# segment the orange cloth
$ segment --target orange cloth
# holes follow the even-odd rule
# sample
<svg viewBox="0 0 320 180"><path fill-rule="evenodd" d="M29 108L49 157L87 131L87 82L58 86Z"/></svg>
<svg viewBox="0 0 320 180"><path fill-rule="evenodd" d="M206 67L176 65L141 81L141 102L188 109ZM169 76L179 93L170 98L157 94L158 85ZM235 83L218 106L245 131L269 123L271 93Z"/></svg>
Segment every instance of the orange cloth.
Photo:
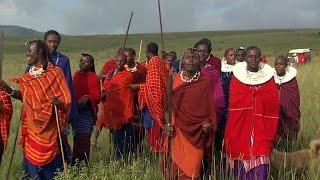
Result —
<svg viewBox="0 0 320 180"><path fill-rule="evenodd" d="M172 122L175 131L171 148L171 157L174 164L178 167L175 171L180 171L180 173L175 172L174 174L187 176L191 179L196 179L200 176L202 160L205 152L210 157L212 150L212 144L214 137L214 133L216 129L217 122L213 105L211 100L213 95L212 93L210 80L205 76L200 76L198 81L190 83L186 83L181 80L180 73L174 78L173 87L173 111ZM212 127L210 134L203 136L202 124L206 122L210 123ZM202 98L198 96L200 91L202 94ZM198 107L202 107L202 109L195 111Z"/></svg>
<svg viewBox="0 0 320 180"><path fill-rule="evenodd" d="M22 121L22 125L20 143L23 149L26 159L36 166L42 166L51 162L59 154L58 143L58 133L54 110L54 106L50 103L53 97L59 97L61 104L58 108L58 113L60 128L62 131L66 125L71 105L71 96L67 82L61 69L53 64L49 63L46 71L37 77L35 77L27 73L19 78L18 81L23 100Z"/></svg>
<svg viewBox="0 0 320 180"><path fill-rule="evenodd" d="M128 123L132 119L134 112L134 100L135 92L131 90L130 85L132 83L133 79L132 73L126 70L120 71L122 72L116 71L110 80L107 79L104 81L103 88L106 92L106 103L103 104L104 113L106 120L106 127L110 129L120 129L123 125Z"/></svg>
<svg viewBox="0 0 320 180"><path fill-rule="evenodd" d="M142 109L146 106L148 107L150 112L152 116L162 129L164 127L165 117L164 117L167 107L167 88L169 72L166 65L165 61L157 56L153 56L147 65L147 70L146 83L140 84L139 99L139 108Z"/></svg>
<svg viewBox="0 0 320 180"><path fill-rule="evenodd" d="M12 117L13 111L13 109L11 99L7 94L5 91L0 91L0 101L4 102L3 103L3 108L0 112L0 122L1 134L2 140L4 144L7 144L8 136L9 136L10 126L10 122Z"/></svg>

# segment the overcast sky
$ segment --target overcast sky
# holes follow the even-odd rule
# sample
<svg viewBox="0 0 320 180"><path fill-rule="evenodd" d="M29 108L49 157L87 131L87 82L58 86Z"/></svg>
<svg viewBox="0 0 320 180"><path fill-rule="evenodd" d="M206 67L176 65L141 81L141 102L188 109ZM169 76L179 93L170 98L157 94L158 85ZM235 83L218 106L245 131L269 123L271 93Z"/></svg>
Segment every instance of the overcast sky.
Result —
<svg viewBox="0 0 320 180"><path fill-rule="evenodd" d="M157 4L157 0L50 0L0 0L0 25L18 25L34 29L40 31L45 31L49 29L55 29L62 33L73 35L102 34L120 34L125 33L131 11L134 11L130 32L131 33L160 32L159 25ZM191 31L216 30L252 29L279 28L320 28L320 0L161 0L161 4L164 32Z"/></svg>

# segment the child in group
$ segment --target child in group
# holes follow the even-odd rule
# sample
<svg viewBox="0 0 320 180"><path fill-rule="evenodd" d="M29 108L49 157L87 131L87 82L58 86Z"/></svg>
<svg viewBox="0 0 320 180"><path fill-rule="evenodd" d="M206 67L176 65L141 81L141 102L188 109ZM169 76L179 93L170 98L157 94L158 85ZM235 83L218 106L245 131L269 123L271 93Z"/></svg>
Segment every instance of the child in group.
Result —
<svg viewBox="0 0 320 180"><path fill-rule="evenodd" d="M279 91L280 97L280 113L278 127L277 136L278 134L278 140L285 139L292 140L297 138L297 135L300 129L300 97L298 84L296 78L297 70L293 67L288 65L288 58L284 56L280 56L275 59L275 63L274 67L275 71L275 81L277 85Z"/></svg>
<svg viewBox="0 0 320 180"><path fill-rule="evenodd" d="M218 126L217 132L216 135L215 146L216 150L220 151L222 148L222 143L224 131L226 123L228 117L229 97L229 88L231 79L233 72L233 67L234 67L236 63L235 54L236 52L234 48L230 48L225 51L224 56L225 61L222 62L221 71L222 86L223 88L225 102L225 106L223 116Z"/></svg>

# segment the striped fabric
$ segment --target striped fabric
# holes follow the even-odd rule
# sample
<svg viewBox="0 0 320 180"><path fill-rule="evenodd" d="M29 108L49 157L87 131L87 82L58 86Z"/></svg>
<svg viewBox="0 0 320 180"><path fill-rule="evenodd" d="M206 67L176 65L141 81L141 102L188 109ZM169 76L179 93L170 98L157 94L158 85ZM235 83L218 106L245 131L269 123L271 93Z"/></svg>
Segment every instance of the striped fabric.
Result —
<svg viewBox="0 0 320 180"><path fill-rule="evenodd" d="M155 120L163 129L165 120L164 117L167 106L167 89L168 79L169 73L166 67L166 63L158 56L153 56L147 65L147 72L146 83L140 84L139 99L139 108L142 109L146 106L148 107L152 116Z"/></svg>
<svg viewBox="0 0 320 180"><path fill-rule="evenodd" d="M86 133L91 134L93 130L93 127L95 123L95 114L92 109L92 107L90 103L88 103L82 107L79 107L78 109L79 113L79 117L77 122L72 124L72 126L73 130L77 133Z"/></svg>
<svg viewBox="0 0 320 180"><path fill-rule="evenodd" d="M3 108L1 112L0 110L0 125L1 131L2 141L6 146L8 138L10 129L10 122L12 117L13 111L12 102L11 104L11 99L7 94L5 91L0 91L0 101L4 102L3 103Z"/></svg>
<svg viewBox="0 0 320 180"><path fill-rule="evenodd" d="M106 92L106 103L103 104L104 113L106 120L105 124L107 128L112 129L120 129L123 125L128 123L132 119L134 112L134 99L135 93L131 90L130 85L133 81L133 77L132 73L126 70L120 71L122 72L117 71L113 74L112 78L104 81L103 88ZM111 71L111 73L115 71Z"/></svg>
<svg viewBox="0 0 320 180"><path fill-rule="evenodd" d="M58 134L53 105L51 103L51 99L54 97L59 97L61 104L58 108L58 112L60 127L62 130L66 125L71 105L71 97L69 88L65 78L61 69L49 63L48 69L39 76L35 77L27 73L18 79L23 100L22 121L22 130L20 141L20 143L23 149L26 159L36 166L42 166L51 162L59 154L57 138Z"/></svg>

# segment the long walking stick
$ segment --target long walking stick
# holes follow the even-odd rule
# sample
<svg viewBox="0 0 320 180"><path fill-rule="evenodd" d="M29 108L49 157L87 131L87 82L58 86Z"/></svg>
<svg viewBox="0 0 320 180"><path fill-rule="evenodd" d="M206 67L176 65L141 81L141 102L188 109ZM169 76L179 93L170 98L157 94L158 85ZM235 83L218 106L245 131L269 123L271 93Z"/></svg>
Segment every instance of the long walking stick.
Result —
<svg viewBox="0 0 320 180"><path fill-rule="evenodd" d="M15 136L14 142L13 149L12 153L10 157L8 168L5 179L8 180L9 180L9 176L10 172L13 159L15 152L17 141L18 135L21 130L21 125L20 125L22 117L22 113L20 114L19 123L19 127L17 132Z"/></svg>
<svg viewBox="0 0 320 180"><path fill-rule="evenodd" d="M141 39L140 44L138 58L138 63L140 63L141 54L142 50L142 45L143 41Z"/></svg>
<svg viewBox="0 0 320 180"><path fill-rule="evenodd" d="M121 52L123 52L126 45L128 34L130 27L133 15L133 10L131 13L129 22L127 28L125 37L123 45Z"/></svg>
<svg viewBox="0 0 320 180"><path fill-rule="evenodd" d="M158 7L159 19L160 25L161 37L162 51L162 55L163 57L165 52L164 41L163 35L162 20L161 11L160 0L158 0Z"/></svg>
<svg viewBox="0 0 320 180"><path fill-rule="evenodd" d="M67 165L65 160L63 147L61 133L59 121L57 106L55 105L54 107L56 120L58 133L60 143L60 147L62 158L64 170L64 174L66 177L67 173Z"/></svg>
<svg viewBox="0 0 320 180"><path fill-rule="evenodd" d="M3 31L1 31L0 36L0 80L2 80L2 70L3 68L2 69L3 63L3 40L4 36L3 35Z"/></svg>

